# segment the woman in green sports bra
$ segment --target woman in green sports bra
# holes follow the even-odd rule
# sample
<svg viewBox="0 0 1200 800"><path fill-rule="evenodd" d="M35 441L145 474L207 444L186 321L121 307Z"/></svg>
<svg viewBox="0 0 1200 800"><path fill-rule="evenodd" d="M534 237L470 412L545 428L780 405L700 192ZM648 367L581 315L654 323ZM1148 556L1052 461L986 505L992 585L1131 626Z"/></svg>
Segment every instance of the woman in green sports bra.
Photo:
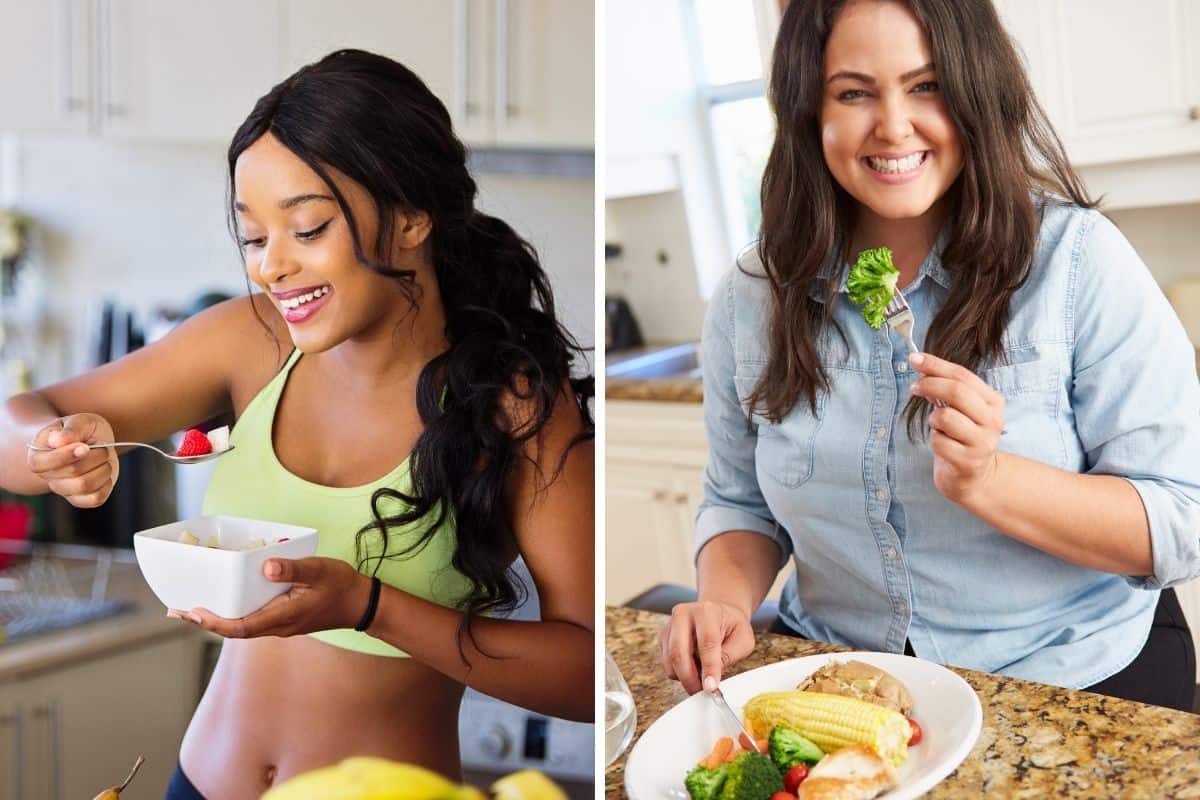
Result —
<svg viewBox="0 0 1200 800"><path fill-rule="evenodd" d="M571 378L577 346L556 319L549 283L531 247L505 223L474 210L475 187L445 108L413 73L391 60L360 51L339 51L297 72L260 99L229 147L231 215L248 276L261 291L199 313L161 340L101 369L8 400L0 420L0 486L20 493L56 492L80 508L101 505L119 476L112 450L86 450L81 443L155 440L222 414L233 414L235 450L217 462L204 510L318 527L321 543L316 558L267 562L266 577L294 584L289 592L241 620L220 619L204 609L177 609L180 619L227 637L215 672L189 727L168 797L257 798L270 784L353 755L372 755L423 765L458 778L457 712L464 686L555 716L590 721L593 707L593 464L590 378ZM522 555L535 582L543 617L534 623L500 619L524 594L508 569ZM49 453L26 452L30 441L53 448Z"/></svg>

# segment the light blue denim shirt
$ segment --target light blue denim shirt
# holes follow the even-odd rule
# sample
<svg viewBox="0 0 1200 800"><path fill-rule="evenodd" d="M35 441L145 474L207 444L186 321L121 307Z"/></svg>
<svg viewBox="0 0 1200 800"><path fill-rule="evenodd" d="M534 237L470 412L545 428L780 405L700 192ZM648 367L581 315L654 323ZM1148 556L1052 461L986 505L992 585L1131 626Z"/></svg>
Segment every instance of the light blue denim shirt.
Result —
<svg viewBox="0 0 1200 800"><path fill-rule="evenodd" d="M872 650L902 652L907 637L918 657L1073 688L1087 687L1118 672L1135 658L1147 639L1160 589L1200 575L1200 396L1192 344L1144 264L1116 227L1099 213L1072 206L1047 206L1030 279L1014 296L1003 342L1006 359L981 367L979 375L1005 398L1006 431L999 448L1067 471L1125 476L1139 492L1149 519L1154 575L1127 578L1078 566L1007 537L941 495L932 480L933 462L927 439L909 440L902 413L917 375L907 365L907 345L893 333L868 327L842 288L834 313L847 337L848 348L833 334L818 348L833 389L819 397L815 415L803 400L777 425L749 412L746 399L765 368L768 286L759 261L750 253L717 285L703 335L704 409L710 456L697 523L697 551L721 532L746 529L773 538L796 569L781 598L782 619L807 637ZM945 231L904 293L916 318L914 337L920 348L928 325L947 298L951 277L940 263Z"/></svg>

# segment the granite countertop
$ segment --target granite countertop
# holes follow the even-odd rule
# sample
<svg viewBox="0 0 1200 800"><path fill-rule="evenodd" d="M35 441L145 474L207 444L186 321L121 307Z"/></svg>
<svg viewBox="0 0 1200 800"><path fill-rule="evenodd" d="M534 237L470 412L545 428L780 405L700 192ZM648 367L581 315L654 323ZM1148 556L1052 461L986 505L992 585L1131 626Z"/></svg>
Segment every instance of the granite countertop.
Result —
<svg viewBox="0 0 1200 800"><path fill-rule="evenodd" d="M182 636L209 636L191 625L165 616L165 609L144 581L136 564L116 562L111 565L105 599L135 603L134 609L72 627L36 635L0 644L0 682L36 675L60 665L66 666L119 649L138 645L142 642L163 637ZM80 572L80 563L74 560L51 559L62 562L72 562L65 567L72 572Z"/></svg>
<svg viewBox="0 0 1200 800"><path fill-rule="evenodd" d="M680 378L629 379L607 378L605 386L605 396L607 400L618 400L702 403L702 384L701 379Z"/></svg>
<svg viewBox="0 0 1200 800"><path fill-rule="evenodd" d="M955 771L924 796L930 798L1032 798L1055 797L1088 798L1200 798L1200 716L1192 714L980 672L954 668L979 695L983 711L982 730L976 745ZM657 634L666 616L624 608L609 608L606 613L606 645L630 686L638 712L636 736L663 713L688 696L677 683L665 679L658 662ZM846 648L775 635L760 634L753 654L732 670L736 673L788 658L838 651ZM623 756L605 771L607 800L624 800Z"/></svg>

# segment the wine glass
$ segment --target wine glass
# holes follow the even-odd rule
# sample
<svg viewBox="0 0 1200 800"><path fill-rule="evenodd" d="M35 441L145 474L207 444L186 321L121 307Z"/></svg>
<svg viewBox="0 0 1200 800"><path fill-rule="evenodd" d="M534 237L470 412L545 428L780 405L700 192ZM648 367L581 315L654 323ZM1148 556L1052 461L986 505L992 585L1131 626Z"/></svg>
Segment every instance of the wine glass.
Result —
<svg viewBox="0 0 1200 800"><path fill-rule="evenodd" d="M605 766L609 765L625 751L631 741L636 725L636 708L630 690L617 665L610 655L606 653L605 698Z"/></svg>

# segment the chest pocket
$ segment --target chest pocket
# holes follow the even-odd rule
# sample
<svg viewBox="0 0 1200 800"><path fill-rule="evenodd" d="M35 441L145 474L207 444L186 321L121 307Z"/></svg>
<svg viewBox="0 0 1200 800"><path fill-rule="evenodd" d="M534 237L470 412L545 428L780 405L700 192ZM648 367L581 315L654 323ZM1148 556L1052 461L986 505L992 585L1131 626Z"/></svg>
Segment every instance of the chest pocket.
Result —
<svg viewBox="0 0 1200 800"><path fill-rule="evenodd" d="M1045 359L1009 364L986 369L980 373L983 380L1005 399L1005 432L998 444L1001 450L1029 458L1053 466L1062 468L1067 466L1067 454L1060 411L1064 396L1061 368L1055 360Z"/></svg>
<svg viewBox="0 0 1200 800"><path fill-rule="evenodd" d="M815 438L820 427L827 399L826 393L818 393L815 415L806 401L802 401L779 423L768 422L760 413L750 411L748 399L761 377L765 364L740 364L734 379L740 404L748 413L752 413L758 434L755 452L757 473L760 479L769 479L789 488L795 488L806 482L813 475Z"/></svg>

